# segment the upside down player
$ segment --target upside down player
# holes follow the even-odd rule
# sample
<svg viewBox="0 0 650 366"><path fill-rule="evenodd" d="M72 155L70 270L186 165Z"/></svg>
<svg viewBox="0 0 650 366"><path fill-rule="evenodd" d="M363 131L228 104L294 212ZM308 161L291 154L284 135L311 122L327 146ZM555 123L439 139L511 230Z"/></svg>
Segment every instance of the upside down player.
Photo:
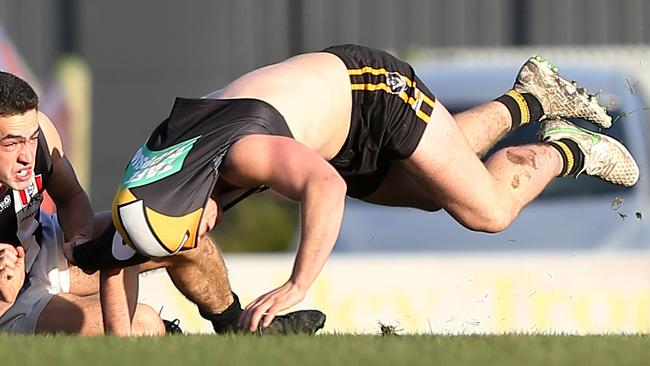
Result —
<svg viewBox="0 0 650 366"><path fill-rule="evenodd" d="M279 312L301 302L322 269L339 233L346 195L380 205L413 207L428 211L445 210L469 230L498 232L506 228L554 177L585 173L625 187L637 183L639 172L635 161L623 145L608 136L583 130L564 119L581 117L607 129L612 120L592 95L561 78L550 64L539 58L532 58L523 65L512 89L497 99L452 117L421 81L409 65L384 52L355 45L344 45L301 55L250 72L203 99L177 98L169 117L158 126L129 163L114 201L112 213L117 232L143 256L164 258L192 250L222 218L224 208L251 192L267 187L301 204L301 237L292 272L287 282L253 300L243 311L232 311L239 316L239 326L251 330L268 326ZM522 124L540 122L541 143L503 148L484 162L479 158L496 142ZM231 298L229 287L220 295L239 310L238 300ZM224 267L216 278L227 279Z"/></svg>

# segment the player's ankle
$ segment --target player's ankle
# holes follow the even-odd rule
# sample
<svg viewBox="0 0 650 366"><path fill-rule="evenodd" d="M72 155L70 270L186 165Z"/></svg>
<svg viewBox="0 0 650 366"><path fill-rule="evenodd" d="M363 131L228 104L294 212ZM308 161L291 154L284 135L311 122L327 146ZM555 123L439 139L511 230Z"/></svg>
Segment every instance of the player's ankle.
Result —
<svg viewBox="0 0 650 366"><path fill-rule="evenodd" d="M532 121L535 122L540 120L544 114L541 103L539 101L534 95L527 93L521 93L513 89L511 89L503 95L494 100L501 103L508 109L511 116L511 123L512 121L511 131L519 127Z"/></svg>
<svg viewBox="0 0 650 366"><path fill-rule="evenodd" d="M238 331L238 323L240 315L243 311L237 295L233 292L232 294L234 301L227 309L219 313L212 313L199 308L200 315L205 319L211 322L216 333L221 334Z"/></svg>

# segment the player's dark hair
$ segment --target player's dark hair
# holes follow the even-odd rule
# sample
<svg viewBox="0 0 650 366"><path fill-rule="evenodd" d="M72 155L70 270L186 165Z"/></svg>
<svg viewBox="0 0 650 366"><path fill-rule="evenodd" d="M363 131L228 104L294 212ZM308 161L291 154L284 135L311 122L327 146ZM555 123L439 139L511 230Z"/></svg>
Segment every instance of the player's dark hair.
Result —
<svg viewBox="0 0 650 366"><path fill-rule="evenodd" d="M35 91L27 82L16 76L8 72L0 71L0 117L5 117L17 115L21 115L30 110L38 108L38 97Z"/></svg>

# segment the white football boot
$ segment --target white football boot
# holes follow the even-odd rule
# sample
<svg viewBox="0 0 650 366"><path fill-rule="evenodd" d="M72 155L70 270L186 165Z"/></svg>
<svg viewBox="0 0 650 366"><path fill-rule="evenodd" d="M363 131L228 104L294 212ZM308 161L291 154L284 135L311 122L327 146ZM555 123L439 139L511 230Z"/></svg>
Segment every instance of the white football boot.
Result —
<svg viewBox="0 0 650 366"><path fill-rule="evenodd" d="M538 55L529 59L521 68L517 76L513 89L520 93L530 93L538 99L542 106L544 113L542 119L567 118L578 118L587 120L602 128L610 128L613 120L607 113L605 107L599 104L597 96L588 94L586 89L577 86L576 82L567 81L558 74L558 68L554 66L548 61Z"/></svg>
<svg viewBox="0 0 650 366"><path fill-rule="evenodd" d="M584 165L582 169L576 176L584 172L588 175L595 176L609 182L627 187L633 186L639 180L639 168L630 152L617 140L609 136L584 129L564 120L550 120L544 122L540 131L540 137L542 141L547 142L563 139L569 139L576 143L584 155Z"/></svg>

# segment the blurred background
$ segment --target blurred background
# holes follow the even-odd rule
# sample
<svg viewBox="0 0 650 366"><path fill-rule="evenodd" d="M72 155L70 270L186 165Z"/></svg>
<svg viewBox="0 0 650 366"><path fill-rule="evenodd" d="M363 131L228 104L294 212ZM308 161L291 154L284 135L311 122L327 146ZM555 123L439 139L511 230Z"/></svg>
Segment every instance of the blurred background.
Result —
<svg viewBox="0 0 650 366"><path fill-rule="evenodd" d="M68 152L97 211L109 208L118 179L127 161L156 125L166 117L175 96L199 97L219 88L243 73L301 52L318 50L337 43L358 43L389 50L405 58L424 48L607 45L643 45L650 42L650 3L643 0L408 0L276 0L272 1L250 0L196 0L183 2L72 0L0 0L0 25L32 72L34 81L42 85L41 95L50 110L57 109L60 117L52 116L63 130ZM295 211L282 202L265 202L260 214L281 209L283 221L289 215L295 224ZM288 235L270 231L271 248L282 248ZM238 249L242 244L232 243L230 231L221 238L226 248ZM231 223L244 220L250 213L232 214Z"/></svg>
<svg viewBox="0 0 650 366"><path fill-rule="evenodd" d="M596 87L606 80L624 92L612 98L622 100L622 94L638 96L643 93L643 78L650 73L647 68L650 37L650 2L645 0L277 0L193 0L178 2L112 0L0 0L0 68L21 74L36 86L42 99L42 109L50 115L61 132L66 149L97 212L108 209L118 181L128 160L156 125L166 117L176 96L199 97L219 88L241 74L298 53L317 50L339 43L357 43L384 49L412 62L424 74L433 68L466 66L479 75L498 65L520 65L528 55L540 53L577 71L585 65L603 70L615 67L630 73L593 79ZM248 199L227 216L227 224L214 232L225 251L284 251L293 244L298 220L296 205L268 194ZM381 211L388 217L380 218L351 205L351 219L345 218L343 235L355 244L398 246L404 231L392 230L393 236L370 229L362 233L349 228L381 225L400 215L400 211ZM596 310L615 304L617 314L633 312L638 315L626 329L649 331L650 265L645 260L635 269L642 282L632 293L635 311L620 308L619 301L628 301L627 295L608 296L602 306L602 298L585 295L581 302L596 301ZM636 192L643 197L624 212L614 204L620 193L609 191L601 203L616 225L641 225L648 192L646 187ZM488 81L466 90L475 99L459 100L457 109L495 97L512 83L516 67L498 75L509 75L502 89L481 89ZM633 113L639 125L647 122L647 104L644 99L626 102L629 109L614 108L618 117ZM483 315L446 317L428 328L443 329L461 318L465 327L476 328ZM511 277L500 277L499 292L513 298ZM628 133L643 139L634 150L645 155L645 129ZM444 276L445 262L438 259L434 264L442 272L420 273L417 277ZM465 289L488 304L485 286ZM467 276L458 282L449 282L441 293L467 285ZM634 227L636 248L648 248L647 240L639 244L643 231ZM500 247L519 240L513 235L497 237ZM547 297L531 306L539 310L557 298ZM527 283L521 297L530 299L535 290ZM518 329L518 323L485 329ZM476 268L467 257L456 265ZM467 75L467 71L455 69L447 75ZM430 80L444 82L444 75L432 75ZM284 274L264 276L277 282ZM392 238L390 244L379 244L381 237ZM542 222L532 209L531 222ZM543 279L553 279L551 273L540 272ZM440 94L435 85L429 85L434 94ZM392 264L378 263L380 270ZM589 260L580 268L591 268ZM326 299L326 291L315 291ZM583 322L586 330L596 329ZM554 316L546 311L544 320ZM451 310L459 304L448 304ZM643 174L641 184L647 186Z"/></svg>
<svg viewBox="0 0 650 366"><path fill-rule="evenodd" d="M166 117L175 96L199 97L219 88L243 73L301 52L318 50L337 43L358 43L388 50L406 58L424 48L607 45L644 45L650 41L650 3L643 0L557 0L543 1L521 0L270 0L194 0L185 2L72 0L0 0L0 24L42 87L41 95L50 109L59 108L60 118L53 117L61 127L74 118L72 125L64 127L69 153L96 210L104 210L109 207L119 177L128 160L156 125ZM282 202L270 202L254 215L277 216L267 212L279 210L295 224L295 211ZM267 233L274 239L269 248L283 248L287 234ZM234 244L231 233L224 233L224 246L238 251L245 243ZM238 222L252 215L244 207L239 218L230 220ZM66 103L68 110L60 111L61 103Z"/></svg>

